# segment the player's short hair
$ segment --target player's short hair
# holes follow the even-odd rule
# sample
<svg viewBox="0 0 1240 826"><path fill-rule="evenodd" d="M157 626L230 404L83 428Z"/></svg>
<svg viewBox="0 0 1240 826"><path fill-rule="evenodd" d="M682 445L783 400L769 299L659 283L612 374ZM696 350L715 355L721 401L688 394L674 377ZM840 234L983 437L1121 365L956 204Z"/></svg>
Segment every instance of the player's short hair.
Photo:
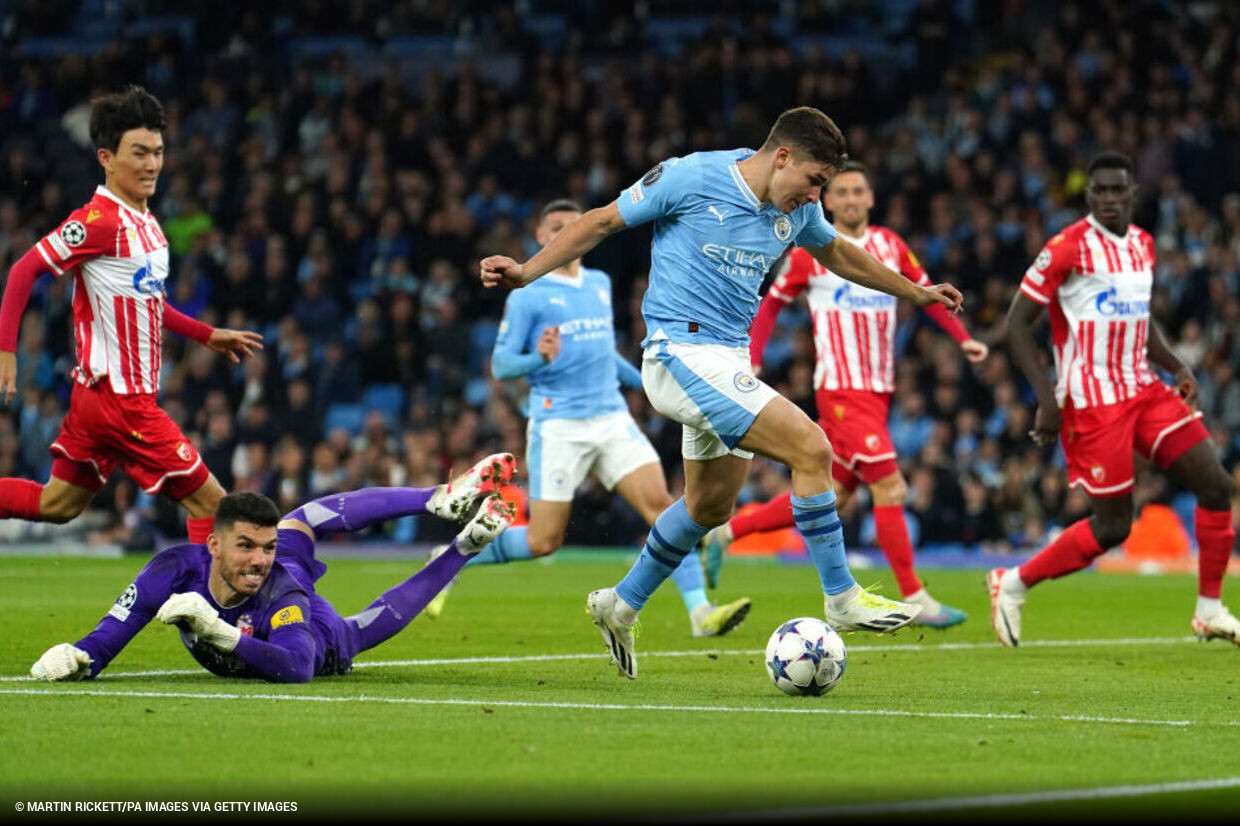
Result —
<svg viewBox="0 0 1240 826"><path fill-rule="evenodd" d="M816 108L804 106L787 110L779 116L763 145L762 149L774 149L780 146L788 146L798 153L808 156L817 162L827 164L838 169L848 160L845 139L841 131L831 118Z"/></svg>
<svg viewBox="0 0 1240 826"><path fill-rule="evenodd" d="M90 120L90 135L96 149L106 149L113 152L117 150L123 134L129 130L145 128L161 133L166 127L167 123L163 107L159 100L138 85L131 85L122 91L98 98L93 102Z"/></svg>
<svg viewBox="0 0 1240 826"><path fill-rule="evenodd" d="M277 527L281 516L275 503L269 498L261 494L245 491L228 493L219 502L214 519L214 529L218 531L231 530L237 522L243 522L261 527Z"/></svg>
<svg viewBox="0 0 1240 826"><path fill-rule="evenodd" d="M1098 169L1121 169L1127 171L1131 176L1135 175L1136 170L1134 162L1128 155L1118 151L1108 150L1097 154L1090 159L1087 166L1087 175L1091 176Z"/></svg>
<svg viewBox="0 0 1240 826"><path fill-rule="evenodd" d="M836 176L846 173L860 173L865 179L868 185L871 183L868 167L860 161L852 160L848 160L839 166L836 172Z"/></svg>
<svg viewBox="0 0 1240 826"><path fill-rule="evenodd" d="M546 218L549 214L568 211L580 213L585 212L580 204L574 200L567 198L559 198L551 201L544 206L540 213L540 221Z"/></svg>

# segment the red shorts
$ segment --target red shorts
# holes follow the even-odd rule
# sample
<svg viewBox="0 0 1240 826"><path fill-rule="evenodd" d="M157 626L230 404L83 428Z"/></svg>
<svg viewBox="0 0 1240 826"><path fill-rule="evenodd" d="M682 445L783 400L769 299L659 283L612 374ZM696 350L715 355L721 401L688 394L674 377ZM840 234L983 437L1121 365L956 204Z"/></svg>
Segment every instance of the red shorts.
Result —
<svg viewBox="0 0 1240 826"><path fill-rule="evenodd" d="M161 492L177 501L186 498L208 480L209 472L195 448L168 415L158 407L154 394L117 395L104 379L92 386L74 385L69 409L59 434L49 450L54 458L52 476L74 485L97 491L103 486L117 465L148 493Z"/></svg>
<svg viewBox="0 0 1240 826"><path fill-rule="evenodd" d="M1148 387L1133 399L1109 405L1077 409L1068 404L1064 409L1061 438L1068 466L1069 485L1082 487L1092 496L1106 497L1127 494L1134 485L1133 450L1137 451L1164 470L1194 445L1210 437L1200 419L1202 414L1189 407L1175 390L1160 382Z"/></svg>
<svg viewBox="0 0 1240 826"><path fill-rule="evenodd" d="M891 394L848 390L818 390L816 396L820 424L832 445L835 457L832 468L833 477L849 491L855 490L862 480L868 485L899 471L895 461L896 455L887 426L887 420Z"/></svg>

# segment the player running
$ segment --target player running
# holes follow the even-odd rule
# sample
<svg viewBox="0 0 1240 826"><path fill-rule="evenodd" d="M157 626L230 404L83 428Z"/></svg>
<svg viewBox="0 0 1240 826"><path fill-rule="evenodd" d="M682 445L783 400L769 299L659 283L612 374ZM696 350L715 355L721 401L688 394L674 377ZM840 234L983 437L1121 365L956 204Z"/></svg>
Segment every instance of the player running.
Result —
<svg viewBox="0 0 1240 826"><path fill-rule="evenodd" d="M943 629L964 622L968 615L931 597L914 571L914 554L903 512L908 485L899 469L887 425L888 410L894 388L896 301L891 295L848 281L822 266L806 249L798 248L791 251L785 267L763 299L751 331L750 357L757 373L765 346L781 309L807 290L817 358L814 380L820 424L834 448L833 474L839 503L847 502L862 481L869 487L878 542L891 567L905 601L924 606L915 623ZM849 160L832 179L823 198L840 238L862 249L918 285L930 285L930 278L902 239L890 229L868 224L874 198L865 166ZM795 524L789 492L710 531L703 540L708 583L715 588L724 553L733 541L751 533L786 528ZM971 337L963 324L938 303L924 311L958 343L969 362L980 362L988 356L987 345Z"/></svg>
<svg viewBox="0 0 1240 826"><path fill-rule="evenodd" d="M1031 437L1041 446L1062 440L1070 485L1083 487L1091 498L1095 515L1070 526L1052 543L1019 568L993 569L988 576L993 630L1003 645L1020 645L1021 617L1028 589L1049 578L1057 578L1087 567L1093 559L1127 539L1133 520L1134 450L1150 460L1195 495L1194 529L1199 548L1198 599L1190 627L1200 639L1221 638L1240 645L1240 623L1220 601L1222 581L1236 540L1230 512L1233 483L1221 466L1195 406L1197 387L1192 371L1175 356L1149 314L1155 256L1152 236L1131 223L1137 190L1133 161L1118 152L1105 152L1090 160L1085 195L1090 214L1051 239L1026 272L1007 316L1008 336L1013 358L1031 384L1038 401ZM1031 326L1048 306L1058 383L1052 388L1040 365ZM1176 389L1166 386L1151 370L1149 361L1175 375Z"/></svg>
<svg viewBox="0 0 1240 826"><path fill-rule="evenodd" d="M258 333L214 328L182 314L165 301L169 265L168 242L147 206L163 164L165 116L159 101L137 86L94 101L89 129L106 179L90 200L27 252L12 266L0 306L0 396L6 404L16 392L16 346L21 320L35 279L45 272L72 277L76 362L70 407L58 436L49 448L54 460L47 484L13 478L0 479L0 517L63 523L82 513L118 465L149 493L161 492L186 508L190 542L203 542L211 532L213 515L224 491L176 424L158 406L162 327L196 341L236 362L263 346Z"/></svg>
<svg viewBox="0 0 1240 826"><path fill-rule="evenodd" d="M641 373L616 352L610 276L601 271L584 267L574 258L524 290L510 292L492 357L492 372L498 380L525 376L530 384L526 463L530 477L530 525L508 530L470 561L470 565L507 563L550 555L563 544L575 489L592 472L607 489L617 491L650 526L672 504L658 455L629 413L618 384L640 389ZM694 637L719 636L738 626L751 608L746 597L718 607L708 602L700 558L690 553L671 574L687 610ZM570 200L555 200L543 207L535 238L544 247L566 226L582 216L582 207ZM427 607L427 616L438 616L447 595L447 587Z"/></svg>
<svg viewBox="0 0 1240 826"><path fill-rule="evenodd" d="M509 525L515 513L495 492L512 478L516 463L511 454L497 454L484 459L451 483L430 488L371 488L319 498L281 518L273 501L259 494L238 491L222 498L216 516L216 528L206 544L175 546L154 556L90 634L73 644L61 643L48 650L31 668L31 676L52 681L95 678L151 619L178 626L182 642L201 666L219 676L260 678L279 683L308 682L312 677L350 673L353 657L382 643L402 630L469 559ZM394 518L424 513L459 522L469 516L480 496L484 500L444 554L409 579L385 592L360 613L344 618L315 589L314 583L326 572L326 565L315 558L315 543L324 533L356 531Z"/></svg>
<svg viewBox="0 0 1240 826"><path fill-rule="evenodd" d="M875 596L859 588L847 566L830 474L832 448L823 431L792 403L752 375L747 333L758 304L758 289L767 271L791 243L805 247L824 265L845 277L924 305L937 302L958 309L961 295L951 286L922 287L897 274L851 244L838 244L819 202L821 191L846 159L843 136L829 117L814 108L800 107L781 114L762 148L697 153L659 163L609 205L587 212L523 265L503 255L483 259L480 276L486 286L520 287L586 253L604 238L636 223L655 221L649 286L642 302L647 331L642 372L644 390L657 412L684 425L685 495L657 518L638 561L618 585L591 592L586 605L622 676L636 677L633 626L650 595L696 546L707 530L728 520L755 451L791 467L794 513L822 582L826 620L837 628L890 631L909 623L923 608Z"/></svg>

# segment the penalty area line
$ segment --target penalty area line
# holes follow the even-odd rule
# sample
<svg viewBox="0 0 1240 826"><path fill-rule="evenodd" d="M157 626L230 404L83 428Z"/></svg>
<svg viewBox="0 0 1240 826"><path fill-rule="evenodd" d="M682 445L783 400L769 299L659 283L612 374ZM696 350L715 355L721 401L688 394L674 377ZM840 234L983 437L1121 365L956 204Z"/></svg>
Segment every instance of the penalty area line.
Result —
<svg viewBox="0 0 1240 826"><path fill-rule="evenodd" d="M828 707L813 708L599 703L441 698L387 697L368 695L341 696L263 693L148 691L124 690L77 689L66 687L63 691L52 688L0 688L0 695L17 695L67 698L80 696L220 700L269 700L286 702L335 703L371 703L401 705L447 706L474 706L490 708L543 709L602 711L621 711L707 713L783 714L1017 721L1136 725L1182 728L1204 725L1215 726L1240 725L1234 722L1212 722L1109 717L1085 715L1045 715L1002 713L944 712L889 709L847 709Z"/></svg>

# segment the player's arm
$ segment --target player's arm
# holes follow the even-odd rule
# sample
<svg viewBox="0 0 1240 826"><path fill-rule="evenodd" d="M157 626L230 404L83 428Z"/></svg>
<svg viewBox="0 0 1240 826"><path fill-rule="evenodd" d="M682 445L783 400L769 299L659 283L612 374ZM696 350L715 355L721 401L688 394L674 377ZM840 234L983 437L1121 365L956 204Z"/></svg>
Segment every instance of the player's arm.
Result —
<svg viewBox="0 0 1240 826"><path fill-rule="evenodd" d="M499 286L515 289L530 283L543 275L583 256L607 237L625 228L626 224L615 202L605 206L590 210L562 229L553 240L522 265L507 256L490 256L481 261L480 267L482 284L488 288Z"/></svg>
<svg viewBox="0 0 1240 826"><path fill-rule="evenodd" d="M181 312L165 300L163 315L163 326L171 332L199 343L218 353L228 356L233 363L239 363L242 356L247 357L253 355L253 351L262 349L262 335L256 332L212 327Z"/></svg>
<svg viewBox="0 0 1240 826"><path fill-rule="evenodd" d="M806 251L824 266L850 281L908 300L921 307L937 303L943 304L952 314L960 309L962 298L958 290L949 284L937 284L926 287L916 284L884 265L871 255L853 244L835 241L824 246L808 247Z"/></svg>
<svg viewBox="0 0 1240 826"><path fill-rule="evenodd" d="M51 681L74 680L95 677L115 658L140 630L152 620L178 583L182 572L179 548L172 548L155 556L123 592L91 633L74 643L62 643L49 649L31 668L31 676Z"/></svg>
<svg viewBox="0 0 1240 826"><path fill-rule="evenodd" d="M39 276L52 270L36 247L32 247L11 267L0 306L0 400L7 404L16 393L16 352L21 323L33 285Z"/></svg>
<svg viewBox="0 0 1240 826"><path fill-rule="evenodd" d="M1053 388L1040 363L1040 352L1035 340L1033 330L1043 311L1043 305L1022 291L1018 291L1012 301L1006 319L1006 331L1009 350L1013 361L1029 382L1037 400L1037 408L1031 438L1039 445L1052 444L1057 439L1062 422L1061 415Z"/></svg>
<svg viewBox="0 0 1240 826"><path fill-rule="evenodd" d="M812 260L803 248L793 248L785 257L779 273L764 296L750 329L750 363L755 373L760 372L764 350L782 309L792 303L807 287Z"/></svg>
<svg viewBox="0 0 1240 826"><path fill-rule="evenodd" d="M623 356L618 352L614 353L617 370L617 377L621 386L630 389L642 389L642 381L641 372Z"/></svg>
<svg viewBox="0 0 1240 826"><path fill-rule="evenodd" d="M505 306L505 311L491 356L491 368L493 376L498 380L514 379L531 373L551 361L538 351L530 352L523 349L536 320L536 314L524 299L525 293L514 293L509 296ZM540 339L540 349L544 349L542 339L546 337L545 333ZM558 353L558 335L556 343Z"/></svg>
<svg viewBox="0 0 1240 826"><path fill-rule="evenodd" d="M1167 342L1159 326L1154 320L1150 319L1147 343L1147 357L1151 362L1172 374L1175 380L1177 389L1183 399L1191 406L1196 408L1198 400L1198 386L1192 370L1178 358Z"/></svg>

